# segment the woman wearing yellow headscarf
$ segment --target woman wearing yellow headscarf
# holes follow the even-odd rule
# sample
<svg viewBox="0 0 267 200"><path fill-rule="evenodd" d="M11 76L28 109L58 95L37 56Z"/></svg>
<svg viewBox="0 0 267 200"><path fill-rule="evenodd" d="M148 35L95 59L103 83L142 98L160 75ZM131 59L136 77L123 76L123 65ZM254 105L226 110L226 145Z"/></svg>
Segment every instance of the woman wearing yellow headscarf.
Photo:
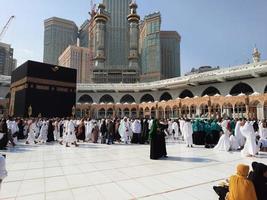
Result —
<svg viewBox="0 0 267 200"><path fill-rule="evenodd" d="M257 200L255 189L253 183L249 180L247 178L249 170L249 166L241 164L240 163L237 167L237 174L230 177L229 184L229 192L226 197L226 200Z"/></svg>

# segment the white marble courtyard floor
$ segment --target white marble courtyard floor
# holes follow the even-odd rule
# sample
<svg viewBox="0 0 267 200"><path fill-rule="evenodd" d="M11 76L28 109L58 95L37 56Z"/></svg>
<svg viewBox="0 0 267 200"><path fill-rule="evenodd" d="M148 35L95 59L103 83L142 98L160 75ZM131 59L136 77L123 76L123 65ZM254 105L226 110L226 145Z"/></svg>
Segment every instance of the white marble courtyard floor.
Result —
<svg viewBox="0 0 267 200"><path fill-rule="evenodd" d="M153 161L149 159L149 145L121 145L81 144L79 148L72 147L68 148L56 144L52 145L36 145L28 146L20 144L13 150L6 151L7 161L8 177L4 180L0 194L0 199L33 200L33 199L40 200L46 199L57 200L80 199L150 199L156 200L160 199L203 200L214 200L218 198L211 187L235 172L235 168L238 163L245 163L249 164L255 160L260 162L267 163L267 154L260 154L259 158L241 158L240 152L217 152L211 149L206 149L202 147L190 148L186 148L184 144L167 144L169 159Z"/></svg>

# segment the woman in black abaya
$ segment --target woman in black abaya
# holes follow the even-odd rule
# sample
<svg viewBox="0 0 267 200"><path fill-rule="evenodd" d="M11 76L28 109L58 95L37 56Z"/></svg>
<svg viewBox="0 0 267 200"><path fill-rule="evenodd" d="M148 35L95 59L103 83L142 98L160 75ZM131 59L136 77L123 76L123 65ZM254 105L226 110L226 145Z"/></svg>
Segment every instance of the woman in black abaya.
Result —
<svg viewBox="0 0 267 200"><path fill-rule="evenodd" d="M53 125L52 120L49 120L48 127L47 142L51 142L56 140L54 138L54 134L53 131L54 133L54 129Z"/></svg>
<svg viewBox="0 0 267 200"><path fill-rule="evenodd" d="M154 119L149 133L150 145L150 159L158 159L163 157L167 157L166 146L165 139L165 135L164 131L168 125L163 124L159 124L157 119Z"/></svg>

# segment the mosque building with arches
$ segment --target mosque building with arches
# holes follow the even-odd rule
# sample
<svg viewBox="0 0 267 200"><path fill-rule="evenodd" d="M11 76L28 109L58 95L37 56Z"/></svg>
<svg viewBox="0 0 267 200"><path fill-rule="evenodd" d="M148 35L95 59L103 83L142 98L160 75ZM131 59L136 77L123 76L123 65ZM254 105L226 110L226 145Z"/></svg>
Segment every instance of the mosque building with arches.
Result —
<svg viewBox="0 0 267 200"><path fill-rule="evenodd" d="M253 63L225 68L163 80L156 81L145 83L91 83L83 84L77 83L76 94L76 116L81 117L101 118L108 117L121 117L125 116L132 117L144 117L173 118L186 117L190 118L199 117L211 118L228 117L240 118L242 117L262 119L267 118L267 61L260 61L260 54L257 49L254 49L253 56ZM7 113L8 104L10 95L9 90L11 77L0 75L0 115Z"/></svg>
<svg viewBox="0 0 267 200"><path fill-rule="evenodd" d="M211 71L174 78L146 83L124 84L77 84L77 103L76 107L77 115L81 117L91 117L96 118L129 116L127 117L143 117L174 118L185 117L189 118L200 117L211 118L228 117L239 118L244 117L262 119L267 118L267 61L260 61L260 54L255 47L253 54L253 63L219 69Z"/></svg>

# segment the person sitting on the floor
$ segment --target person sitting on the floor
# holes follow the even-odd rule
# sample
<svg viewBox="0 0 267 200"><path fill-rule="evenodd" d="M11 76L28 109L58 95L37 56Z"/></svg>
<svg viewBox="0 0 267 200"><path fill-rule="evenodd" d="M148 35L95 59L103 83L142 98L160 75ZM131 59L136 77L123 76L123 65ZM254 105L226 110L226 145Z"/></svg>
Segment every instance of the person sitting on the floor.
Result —
<svg viewBox="0 0 267 200"><path fill-rule="evenodd" d="M229 180L229 191L227 194L225 199L228 200L257 200L257 198L254 186L252 182L247 178L249 171L249 166L241 164L240 163L237 167L237 171L236 175L231 176Z"/></svg>
<svg viewBox="0 0 267 200"><path fill-rule="evenodd" d="M253 162L252 164L252 168L253 170L254 171L250 172L248 179L252 181L254 185L256 191L257 199L260 200L266 200L267 196L267 165L266 165L262 163Z"/></svg>

